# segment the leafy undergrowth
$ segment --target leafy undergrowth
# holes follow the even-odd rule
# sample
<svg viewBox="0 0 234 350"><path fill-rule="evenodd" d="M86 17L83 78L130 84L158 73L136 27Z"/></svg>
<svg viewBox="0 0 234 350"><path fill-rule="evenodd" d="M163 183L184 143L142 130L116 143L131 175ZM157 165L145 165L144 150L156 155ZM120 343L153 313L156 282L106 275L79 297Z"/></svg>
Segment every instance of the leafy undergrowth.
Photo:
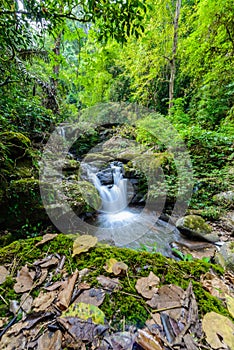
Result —
<svg viewBox="0 0 234 350"><path fill-rule="evenodd" d="M47 348L56 349L160 349L189 349L192 344L197 347L201 344L215 348L221 338L230 347L234 343L229 338L233 323L233 292L232 287L234 279L232 273L225 273L219 266L210 264L203 261L180 262L169 259L159 254L153 254L99 244L88 236L75 237L59 234L61 235L47 235L42 239L38 237L14 242L8 246L0 249L0 321L1 349L25 349L29 345L33 349L42 349L40 344L47 344ZM209 319L211 311L216 322L227 322L227 334L221 334L212 340L206 330L212 326ZM219 330L215 328L212 334L216 334Z"/></svg>

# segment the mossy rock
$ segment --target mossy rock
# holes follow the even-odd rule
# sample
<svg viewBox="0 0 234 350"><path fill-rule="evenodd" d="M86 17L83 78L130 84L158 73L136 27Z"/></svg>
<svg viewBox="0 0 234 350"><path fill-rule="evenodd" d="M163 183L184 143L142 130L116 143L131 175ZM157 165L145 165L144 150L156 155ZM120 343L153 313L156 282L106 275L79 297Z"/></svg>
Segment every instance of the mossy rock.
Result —
<svg viewBox="0 0 234 350"><path fill-rule="evenodd" d="M17 132L9 131L7 132L1 133L1 141L5 146L7 151L13 159L24 156L27 151L31 146L31 142L30 139L21 133Z"/></svg>
<svg viewBox="0 0 234 350"><path fill-rule="evenodd" d="M179 262L165 257L160 254L153 254L146 252L140 252L125 248L112 247L100 244L85 253L82 253L78 256L72 258L72 252L73 240L70 235L59 234L57 237L41 246L35 246L35 243L42 239L38 237L24 240L15 241L8 246L0 249L0 265L10 266L14 260L18 269L27 264L31 264L38 259L45 257L48 252L55 253L66 256L65 266L64 267L68 273L72 273L76 269L80 270L84 268L91 269L85 280L92 286L98 286L97 277L103 274L111 278L110 274L105 271L104 267L108 259L114 258L118 261L124 261L128 266L128 274L119 276L119 278L122 289L109 295L107 294L104 302L100 307L103 311L108 321L111 321L113 327L120 329L121 325L121 321L124 317L127 324L132 324L139 327L143 326L149 315L145 308L143 299L135 297L137 294L135 287L138 278L148 276L150 271L154 272L160 279L161 284L175 284L186 290L190 280L192 281L195 295L197 300L200 314L203 315L210 311L214 311L230 317L227 310L223 305L222 301L212 296L204 290L200 282L200 276L208 271L212 268L218 275L223 274L223 270L218 266L201 261L185 262ZM8 303L10 299L20 300L21 295L15 293L13 289L15 277L18 271L15 268L14 275L8 278L6 282L2 285L3 297ZM0 316L5 316L8 311L8 307L0 298ZM59 277L54 275L55 278Z"/></svg>
<svg viewBox="0 0 234 350"><path fill-rule="evenodd" d="M187 216L180 218L176 223L176 227L184 234L189 237L193 239L196 238L204 239L211 242L215 242L219 241L219 237L214 233L212 233L212 227L208 224L207 224L203 218L197 215L187 215Z"/></svg>

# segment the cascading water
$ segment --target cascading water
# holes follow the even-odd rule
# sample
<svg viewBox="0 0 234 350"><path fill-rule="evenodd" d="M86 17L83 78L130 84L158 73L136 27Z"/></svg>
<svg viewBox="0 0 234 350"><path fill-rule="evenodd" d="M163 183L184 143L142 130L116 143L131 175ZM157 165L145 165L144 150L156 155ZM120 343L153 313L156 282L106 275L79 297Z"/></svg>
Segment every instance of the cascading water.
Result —
<svg viewBox="0 0 234 350"><path fill-rule="evenodd" d="M102 201L102 211L106 213L116 213L121 211L125 209L127 205L127 179L124 179L121 171L121 167L117 166L111 165L111 169L113 169L113 186L106 186L102 185L100 179L94 174L92 179L95 186L98 190L100 194Z"/></svg>
<svg viewBox="0 0 234 350"><path fill-rule="evenodd" d="M178 231L170 225L158 219L155 208L151 209L147 205L144 207L138 207L128 206L128 202L130 202L134 191L129 180L123 177L122 166L121 162L112 162L109 167L99 172L98 168L87 163L83 163L83 168L85 175L95 186L99 192L102 202L102 206L98 211L96 220L93 218L87 219L87 222L97 227L96 235L100 241L105 241L115 245L128 247L134 249L138 249L143 245L150 250L156 245L158 251L167 256L171 256L170 242L177 240L178 235Z"/></svg>
<svg viewBox="0 0 234 350"><path fill-rule="evenodd" d="M102 200L102 206L99 215L97 225L104 227L114 227L123 225L127 223L129 219L134 217L134 213L128 208L128 181L125 177L123 179L122 168L120 165L111 164L110 169L112 176L112 184L107 185L103 185L98 175L93 173L88 175L99 192L100 196Z"/></svg>

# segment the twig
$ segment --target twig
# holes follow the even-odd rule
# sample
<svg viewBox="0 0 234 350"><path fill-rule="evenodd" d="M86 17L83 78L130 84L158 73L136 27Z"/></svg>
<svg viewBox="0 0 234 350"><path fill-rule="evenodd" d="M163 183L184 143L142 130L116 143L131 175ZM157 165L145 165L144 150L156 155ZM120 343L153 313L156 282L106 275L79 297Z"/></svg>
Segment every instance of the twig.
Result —
<svg viewBox="0 0 234 350"><path fill-rule="evenodd" d="M7 306L8 304L7 302L2 295L0 293L0 297Z"/></svg>
<svg viewBox="0 0 234 350"><path fill-rule="evenodd" d="M131 293L126 292L119 290L121 291L117 291L123 294L131 296L135 298L141 299L143 298L139 296Z"/></svg>
<svg viewBox="0 0 234 350"><path fill-rule="evenodd" d="M176 305L168 307L155 310L153 310L153 313L163 312L169 310L177 308L179 308L183 307L181 304L180 305Z"/></svg>
<svg viewBox="0 0 234 350"><path fill-rule="evenodd" d="M2 331L1 333L0 331L0 340L2 337L12 325L16 322L17 318L17 316L14 316L14 317L6 326Z"/></svg>

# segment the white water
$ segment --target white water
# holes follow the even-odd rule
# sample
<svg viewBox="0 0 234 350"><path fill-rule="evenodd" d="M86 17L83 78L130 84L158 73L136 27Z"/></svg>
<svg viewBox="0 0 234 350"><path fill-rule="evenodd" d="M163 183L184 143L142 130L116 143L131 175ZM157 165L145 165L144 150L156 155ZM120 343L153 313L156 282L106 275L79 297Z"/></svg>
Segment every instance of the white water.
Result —
<svg viewBox="0 0 234 350"><path fill-rule="evenodd" d="M170 251L169 242L176 240L178 235L177 230L168 224L158 220L157 213L146 208L132 208L128 207L128 180L123 178L121 167L117 166L111 165L113 172L113 185L103 185L96 174L94 168L86 167L89 179L92 181L99 192L102 200L102 206L99 212L96 220L91 222L91 224L97 227L96 235L100 241L105 241L118 246L123 246L135 249L139 249L142 243L150 251L156 242L157 250L158 251L165 255L170 256Z"/></svg>
<svg viewBox="0 0 234 350"><path fill-rule="evenodd" d="M123 178L121 171L121 167L110 165L113 170L113 186L104 186L96 175L92 173L91 178L95 186L99 192L102 200L102 206L101 211L104 213L109 213L113 214L121 212L127 207L127 181L129 180Z"/></svg>

